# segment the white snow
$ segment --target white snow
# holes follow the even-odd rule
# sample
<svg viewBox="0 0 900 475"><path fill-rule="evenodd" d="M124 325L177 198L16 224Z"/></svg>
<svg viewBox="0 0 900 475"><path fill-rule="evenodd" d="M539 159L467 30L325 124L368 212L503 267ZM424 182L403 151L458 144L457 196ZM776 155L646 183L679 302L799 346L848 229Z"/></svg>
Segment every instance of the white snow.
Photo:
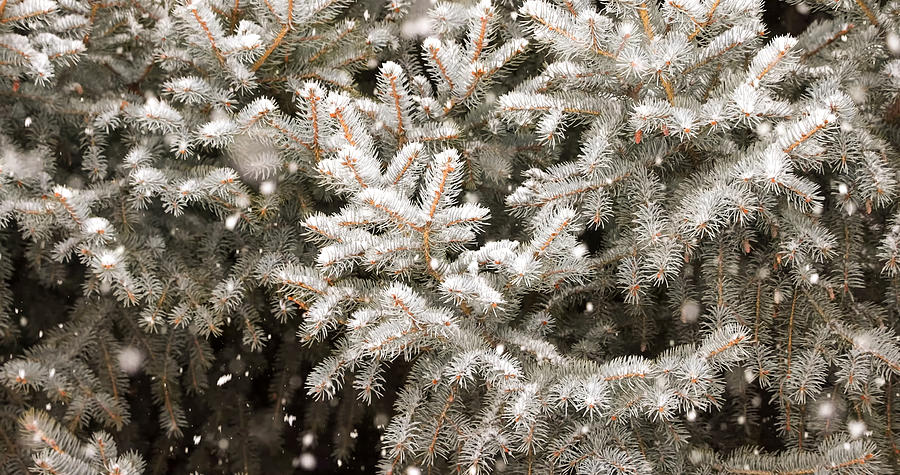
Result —
<svg viewBox="0 0 900 475"><path fill-rule="evenodd" d="M401 34L404 38L411 39L426 37L429 34L430 30L429 20L427 16L421 16L419 17L412 18L404 22L401 26Z"/></svg>
<svg viewBox="0 0 900 475"><path fill-rule="evenodd" d="M584 257L589 251L587 247L584 243L580 243L572 248L571 253L573 257L578 258Z"/></svg>
<svg viewBox="0 0 900 475"><path fill-rule="evenodd" d="M900 56L900 35L896 32L889 32L886 36L886 43L889 50L895 55Z"/></svg>
<svg viewBox="0 0 900 475"><path fill-rule="evenodd" d="M269 195L273 194L276 190L277 186L274 181L265 181L260 184L260 193L264 195Z"/></svg>
<svg viewBox="0 0 900 475"><path fill-rule="evenodd" d="M696 322L699 316L701 310L699 305L696 301L688 299L684 301L681 307L681 319L683 323L692 323Z"/></svg>
<svg viewBox="0 0 900 475"><path fill-rule="evenodd" d="M832 401L825 401L819 405L817 413L820 418L827 419L834 417L836 407Z"/></svg>
<svg viewBox="0 0 900 475"><path fill-rule="evenodd" d="M140 371L144 360L144 355L139 349L133 346L127 346L121 350L118 355L118 363L120 368L128 375L135 375Z"/></svg>
<svg viewBox="0 0 900 475"><path fill-rule="evenodd" d="M862 437L866 431L867 427L864 421L858 420L853 420L848 423L847 428L852 438L856 439Z"/></svg>
<svg viewBox="0 0 900 475"><path fill-rule="evenodd" d="M231 230L233 230L236 226L240 217L239 214L232 214L226 218L225 225L226 229Z"/></svg>

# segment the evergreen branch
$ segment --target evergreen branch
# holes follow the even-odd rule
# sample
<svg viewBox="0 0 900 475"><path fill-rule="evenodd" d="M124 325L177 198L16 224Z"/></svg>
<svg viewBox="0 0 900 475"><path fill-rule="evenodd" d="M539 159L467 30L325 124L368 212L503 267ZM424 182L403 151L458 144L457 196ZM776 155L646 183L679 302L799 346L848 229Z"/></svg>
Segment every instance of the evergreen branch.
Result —
<svg viewBox="0 0 900 475"><path fill-rule="evenodd" d="M801 57L802 60L806 60L818 54L823 49L831 45L835 41L842 38L856 27L853 23L849 23L840 30L833 34L815 48L804 53Z"/></svg>
<svg viewBox="0 0 900 475"><path fill-rule="evenodd" d="M874 26L879 27L880 25L875 15L866 3L865 0L855 0L856 3L860 8L869 20Z"/></svg>
<svg viewBox="0 0 900 475"><path fill-rule="evenodd" d="M705 28L709 26L714 22L713 17L716 11L720 4L721 0L714 0L712 5L709 10L706 18L703 22L698 24L695 28L688 36L688 40L692 40Z"/></svg>
<svg viewBox="0 0 900 475"><path fill-rule="evenodd" d="M646 1L641 3L641 4L637 6L638 13L646 35L650 40L654 40L654 33L652 27L650 23L650 16L648 11L648 7Z"/></svg>
<svg viewBox="0 0 900 475"><path fill-rule="evenodd" d="M191 8L190 12L191 12L199 26L206 35L214 54L223 67L225 64L225 59L218 47L212 33L209 28L205 20L201 17L197 8Z"/></svg>

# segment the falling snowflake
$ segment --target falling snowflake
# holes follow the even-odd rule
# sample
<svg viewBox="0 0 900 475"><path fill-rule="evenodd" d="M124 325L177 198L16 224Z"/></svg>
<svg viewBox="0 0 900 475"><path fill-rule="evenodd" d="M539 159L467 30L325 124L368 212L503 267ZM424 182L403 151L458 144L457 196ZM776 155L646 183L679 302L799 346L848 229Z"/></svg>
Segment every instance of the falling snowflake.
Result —
<svg viewBox="0 0 900 475"><path fill-rule="evenodd" d="M133 346L127 346L121 350L118 355L118 363L120 368L127 374L132 376L137 374L142 368L144 360L144 355L139 349Z"/></svg>
<svg viewBox="0 0 900 475"><path fill-rule="evenodd" d="M681 321L684 323L692 323L696 322L699 316L701 310L699 305L696 301L692 300L686 300L681 307Z"/></svg>
<svg viewBox="0 0 900 475"><path fill-rule="evenodd" d="M232 214L226 218L225 225L226 229L231 230L235 229L239 219L239 214Z"/></svg>
<svg viewBox="0 0 900 475"><path fill-rule="evenodd" d="M847 424L847 428L852 438L856 439L861 437L866 433L867 427L864 421L858 420L852 420Z"/></svg>

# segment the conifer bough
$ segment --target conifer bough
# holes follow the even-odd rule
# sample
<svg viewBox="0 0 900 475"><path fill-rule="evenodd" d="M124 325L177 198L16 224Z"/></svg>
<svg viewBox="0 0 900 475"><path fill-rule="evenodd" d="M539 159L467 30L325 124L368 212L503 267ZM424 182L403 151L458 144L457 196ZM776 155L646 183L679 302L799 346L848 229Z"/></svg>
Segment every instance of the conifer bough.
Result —
<svg viewBox="0 0 900 475"><path fill-rule="evenodd" d="M526 1L280 0L0 0L0 460L0 472L14 474L261 473L342 470L391 474L477 473L889 473L899 471L900 299L900 3L894 0L801 3L797 10L817 18L796 37L769 34L760 2L747 0L530 0Z"/></svg>

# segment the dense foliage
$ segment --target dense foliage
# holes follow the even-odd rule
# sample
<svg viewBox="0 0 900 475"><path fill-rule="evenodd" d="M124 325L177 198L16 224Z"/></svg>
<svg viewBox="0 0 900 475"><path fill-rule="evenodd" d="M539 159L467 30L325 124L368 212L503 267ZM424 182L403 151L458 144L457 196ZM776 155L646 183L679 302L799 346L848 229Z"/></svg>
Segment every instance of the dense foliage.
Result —
<svg viewBox="0 0 900 475"><path fill-rule="evenodd" d="M887 473L900 470L897 443L900 300L900 4L895 0L841 0L795 6L816 19L797 36L769 34L759 0L564 0L421 2L394 0L0 0L0 473L265 473L339 469L370 473Z"/></svg>

